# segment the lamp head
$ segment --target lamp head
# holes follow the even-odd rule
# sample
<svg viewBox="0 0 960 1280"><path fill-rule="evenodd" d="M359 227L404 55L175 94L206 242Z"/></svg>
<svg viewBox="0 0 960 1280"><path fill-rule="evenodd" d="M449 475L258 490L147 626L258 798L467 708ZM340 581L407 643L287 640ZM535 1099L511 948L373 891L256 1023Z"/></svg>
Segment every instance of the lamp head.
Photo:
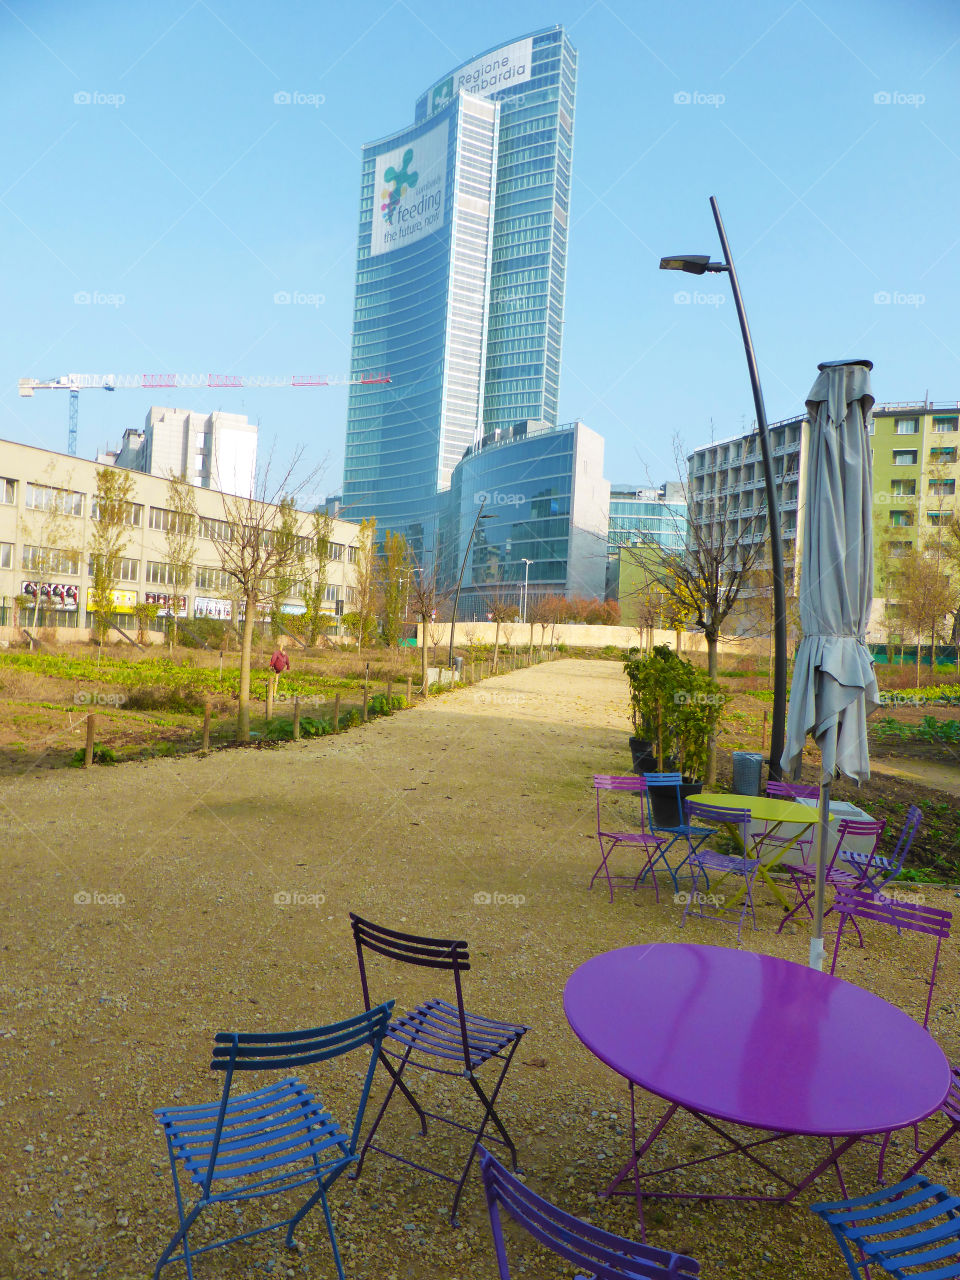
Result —
<svg viewBox="0 0 960 1280"><path fill-rule="evenodd" d="M709 255L677 255L662 258L659 265L662 270L678 270L697 275L701 275L708 271L721 271L726 269L725 264L711 262Z"/></svg>

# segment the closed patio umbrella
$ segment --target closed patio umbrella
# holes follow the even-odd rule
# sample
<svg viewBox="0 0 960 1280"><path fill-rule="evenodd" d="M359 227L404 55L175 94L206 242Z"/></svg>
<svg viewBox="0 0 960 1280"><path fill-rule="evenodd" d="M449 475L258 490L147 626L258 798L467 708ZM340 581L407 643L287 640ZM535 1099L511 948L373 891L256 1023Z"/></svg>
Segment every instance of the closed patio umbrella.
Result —
<svg viewBox="0 0 960 1280"><path fill-rule="evenodd" d="M812 732L821 753L822 763L814 923L810 946L810 967L823 968L823 919L827 836L831 783L839 771L861 783L870 777L866 719L880 704L873 663L865 641L873 590L872 501L872 456L865 421L874 403L870 382L871 361L824 362L806 403L810 425L799 605L802 635L794 668L782 764L785 776L799 778L805 736Z"/></svg>

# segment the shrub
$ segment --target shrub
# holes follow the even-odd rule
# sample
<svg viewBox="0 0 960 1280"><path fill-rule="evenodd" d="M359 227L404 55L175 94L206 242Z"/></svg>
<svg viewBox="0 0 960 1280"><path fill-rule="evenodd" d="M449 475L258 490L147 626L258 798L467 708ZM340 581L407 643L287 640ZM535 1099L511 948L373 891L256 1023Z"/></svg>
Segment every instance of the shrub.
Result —
<svg viewBox="0 0 960 1280"><path fill-rule="evenodd" d="M221 620L210 618L198 618L189 622L189 629L185 626L181 626L178 637L181 645L190 649L198 649L202 648L219 649L224 647L225 636L229 628L229 624Z"/></svg>
<svg viewBox="0 0 960 1280"><path fill-rule="evenodd" d="M93 763L98 764L110 765L118 763L116 756L112 749L105 747L95 747L93 753ZM83 767L85 758L85 748L79 748L69 762L70 767Z"/></svg>
<svg viewBox="0 0 960 1280"><path fill-rule="evenodd" d="M196 688L182 687L143 686L131 690L126 696L124 706L128 709L144 711L167 711L184 714L203 714L204 698L202 692Z"/></svg>

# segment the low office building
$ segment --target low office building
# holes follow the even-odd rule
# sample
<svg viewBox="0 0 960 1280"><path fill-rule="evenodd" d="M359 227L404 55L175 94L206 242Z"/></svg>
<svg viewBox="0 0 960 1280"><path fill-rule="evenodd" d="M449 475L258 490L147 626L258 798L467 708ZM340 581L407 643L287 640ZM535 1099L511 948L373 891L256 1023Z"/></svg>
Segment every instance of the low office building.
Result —
<svg viewBox="0 0 960 1280"><path fill-rule="evenodd" d="M119 449L98 455L98 461L166 478L171 472L185 476L193 485L246 497L253 496L256 469L257 426L242 415L218 411L206 414L181 409L152 406L148 412L143 430L127 429Z"/></svg>
<svg viewBox="0 0 960 1280"><path fill-rule="evenodd" d="M678 482L666 482L658 488L618 484L611 485L606 578L606 598L620 601L621 567L636 559L638 551L652 544L671 552L681 552L685 546L687 531L687 508L683 485ZM634 552L624 557L624 548Z"/></svg>
<svg viewBox="0 0 960 1280"><path fill-rule="evenodd" d="M33 620L33 601L38 601L37 626L87 629L93 624L91 551L96 519L97 472L101 463L0 440L0 626L11 626ZM119 563L119 580L114 591L115 619L125 629L135 627L133 608L137 603L158 604L161 618L175 612L184 619L208 617L237 621L236 585L221 565L213 538L224 536L231 498L207 487L193 490L198 519L195 555L189 582L177 584L171 570L167 536L173 516L167 480L131 470L132 487ZM328 556L325 609L332 624L352 603L359 525L334 519ZM289 613L304 612L301 588L294 582L284 606ZM305 553L311 542L313 512L303 512L300 519Z"/></svg>
<svg viewBox="0 0 960 1280"><path fill-rule="evenodd" d="M484 619L491 597L516 598L520 615L525 586L528 600L549 595L604 597L610 485L603 478L603 438L580 421L555 427L539 422L524 422L484 437L479 445L468 449L452 474L450 491L441 498L438 571L442 588L455 588L463 565L463 581L457 618Z"/></svg>

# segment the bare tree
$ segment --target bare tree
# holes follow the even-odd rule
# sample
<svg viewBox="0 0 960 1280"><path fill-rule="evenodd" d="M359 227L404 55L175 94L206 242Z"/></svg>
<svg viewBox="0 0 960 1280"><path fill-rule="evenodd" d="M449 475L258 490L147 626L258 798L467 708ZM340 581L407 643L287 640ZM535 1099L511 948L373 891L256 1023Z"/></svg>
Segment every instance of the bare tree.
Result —
<svg viewBox="0 0 960 1280"><path fill-rule="evenodd" d="M493 659L493 671L498 671L501 631L505 624L511 622L517 615L517 588L506 585L499 577L492 593L486 601L486 611L495 624L495 645Z"/></svg>
<svg viewBox="0 0 960 1280"><path fill-rule="evenodd" d="M382 552L376 559L376 586L383 637L389 648L398 647L401 636L405 593L405 584L409 582L412 560L405 536L386 530Z"/></svg>
<svg viewBox="0 0 960 1280"><path fill-rule="evenodd" d="M110 617L115 611L115 588L120 579L120 561L127 542L126 530L130 525L131 499L133 479L129 471L104 465L95 471L96 487L94 497L90 560L92 608L95 614L95 630L98 641L102 646L110 626Z"/></svg>
<svg viewBox="0 0 960 1280"><path fill-rule="evenodd" d="M194 489L184 474L171 471L167 479L167 510L163 515L166 557L172 579L173 593L170 597L172 603L167 612L170 619L170 638L171 650L177 644L180 591L186 592L191 580L197 553L197 512Z"/></svg>
<svg viewBox="0 0 960 1280"><path fill-rule="evenodd" d="M356 633L359 653L362 644L372 629L375 615L376 575L376 519L371 517L361 522L358 542L356 548L354 598L354 611L357 616Z"/></svg>
<svg viewBox="0 0 960 1280"><path fill-rule="evenodd" d="M316 509L311 515L310 548L303 558L303 590L305 609L305 641L308 646L316 645L325 622L325 604L328 575L330 545L332 538L333 522L329 514Z"/></svg>
<svg viewBox="0 0 960 1280"><path fill-rule="evenodd" d="M224 523L211 524L212 541L222 567L236 583L238 601L243 611L240 651L241 660L238 717L238 741L249 742L249 712L251 657L254 629L258 609L273 596L275 579L295 573L298 557L299 518L295 503L297 495L316 478L316 470L295 485L293 478L303 452L299 450L278 483L271 482L269 462L258 480L254 495L247 497L222 494Z"/></svg>
<svg viewBox="0 0 960 1280"><path fill-rule="evenodd" d="M410 570L410 587L409 598L411 610L420 623L422 636L421 653L422 676L421 680L422 692L425 696L428 689L428 640L439 616L443 612L448 599L448 593L439 590L436 566L424 568L411 551Z"/></svg>
<svg viewBox="0 0 960 1280"><path fill-rule="evenodd" d="M918 688L920 683L921 649L923 640L929 637L931 646L931 673L934 669L937 640L945 635L945 620L952 611L955 600L955 592L933 549L916 547L899 557L896 566L888 575L899 605L898 613L903 630L916 640L916 678Z"/></svg>

